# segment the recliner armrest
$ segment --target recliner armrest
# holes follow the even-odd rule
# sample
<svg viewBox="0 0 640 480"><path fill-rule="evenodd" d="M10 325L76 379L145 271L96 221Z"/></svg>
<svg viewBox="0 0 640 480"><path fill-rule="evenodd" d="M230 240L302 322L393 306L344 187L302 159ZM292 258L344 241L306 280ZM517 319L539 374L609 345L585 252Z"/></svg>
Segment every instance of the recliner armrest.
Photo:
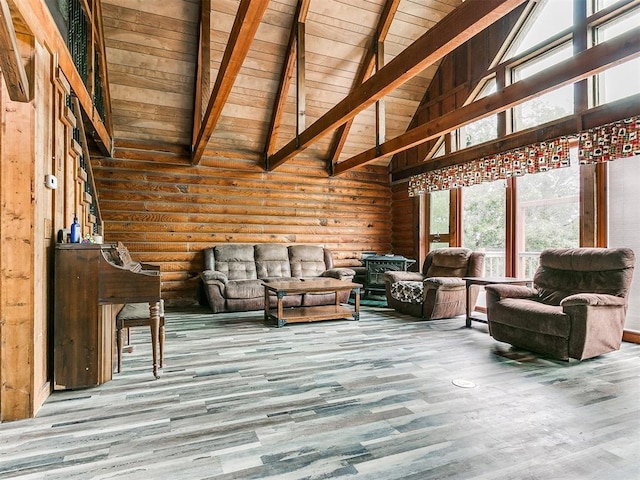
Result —
<svg viewBox="0 0 640 480"><path fill-rule="evenodd" d="M627 303L624 298L612 295L605 294L585 293L578 294L574 294L564 298L560 303L561 307L570 306L623 306Z"/></svg>
<svg viewBox="0 0 640 480"><path fill-rule="evenodd" d="M217 281L221 282L226 285L228 281L228 277L223 273L218 271L210 270L206 270L201 272L200 276L202 280L206 283L210 281Z"/></svg>
<svg viewBox="0 0 640 480"><path fill-rule="evenodd" d="M504 298L527 298L534 297L539 293L535 288L527 287L523 285L511 285L495 284L485 285L484 289L487 293L487 296L492 295L498 302Z"/></svg>
<svg viewBox="0 0 640 480"><path fill-rule="evenodd" d="M462 278L456 277L428 277L423 280L424 287L425 289L430 288L434 289L440 288L447 289L465 287L466 283Z"/></svg>
<svg viewBox="0 0 640 480"><path fill-rule="evenodd" d="M415 281L422 282L424 279L424 275L420 273L416 272L396 271L388 271L384 273L384 279L390 283L395 283L399 281Z"/></svg>

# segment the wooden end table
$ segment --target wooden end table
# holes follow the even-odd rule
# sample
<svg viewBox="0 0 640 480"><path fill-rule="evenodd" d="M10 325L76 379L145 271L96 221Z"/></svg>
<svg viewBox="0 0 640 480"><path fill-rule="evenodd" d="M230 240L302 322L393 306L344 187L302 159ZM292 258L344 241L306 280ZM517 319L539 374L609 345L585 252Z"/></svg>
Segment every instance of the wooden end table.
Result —
<svg viewBox="0 0 640 480"><path fill-rule="evenodd" d="M265 301L265 309L264 316L265 320L274 319L278 328L282 327L287 323L308 322L324 320L339 319L352 317L354 321L359 321L360 293L361 284L329 278L321 278L317 279L305 279L298 281L272 281L264 283ZM306 306L287 308L283 308L283 299L286 295L301 294L307 293L335 293L335 304L331 305ZM355 292L355 302L353 310L340 304L339 292L347 290ZM277 304L275 313L270 312L269 293L274 293L277 297Z"/></svg>
<svg viewBox="0 0 640 480"><path fill-rule="evenodd" d="M465 277L461 278L466 281L466 327L470 329L472 320L487 324L487 321L472 315L475 305L471 305L471 287L475 285L482 286L492 284L502 284L521 285L532 286L532 280L514 277Z"/></svg>

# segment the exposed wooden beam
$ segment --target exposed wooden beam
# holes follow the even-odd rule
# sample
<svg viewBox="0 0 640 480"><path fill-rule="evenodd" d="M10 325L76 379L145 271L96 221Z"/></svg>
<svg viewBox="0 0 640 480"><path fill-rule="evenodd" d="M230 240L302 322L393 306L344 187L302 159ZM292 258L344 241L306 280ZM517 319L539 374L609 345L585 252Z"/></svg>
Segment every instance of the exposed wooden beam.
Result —
<svg viewBox="0 0 640 480"><path fill-rule="evenodd" d="M250 47L263 15L268 5L269 0L241 0L225 51L223 56L214 87L211 94L193 150L192 163L198 166L217 122Z"/></svg>
<svg viewBox="0 0 640 480"><path fill-rule="evenodd" d="M577 130L583 130L592 128L636 115L640 110L640 94L638 94L621 100L589 109L580 114L573 115L559 119L525 130L507 135L503 137L470 147L399 171L393 172L391 176L392 182L401 181L415 175L441 168L462 164L475 160L543 141L551 139L575 134ZM580 126L576 128L576 119Z"/></svg>
<svg viewBox="0 0 640 480"><path fill-rule="evenodd" d="M297 6L291 29L280 79L276 93L274 106L272 110L272 114L267 134L265 149L264 148L266 159L274 152L285 104L290 83L296 63L296 34L297 24L305 22L308 12L310 0L298 0Z"/></svg>
<svg viewBox="0 0 640 480"><path fill-rule="evenodd" d="M378 22L376 29L376 35L366 52L355 79L351 91L363 83L372 74L376 52L376 46L384 42L398 7L400 0L387 0ZM332 166L338 161L353 122L353 117L337 129L332 142L329 158Z"/></svg>
<svg viewBox="0 0 640 480"><path fill-rule="evenodd" d="M298 139L294 139L267 159L267 170L273 170L306 148L321 137L358 114L377 100L405 83L426 68L434 63L522 3L527 0L467 0L397 56L392 61L362 84L304 131Z"/></svg>
<svg viewBox="0 0 640 480"><path fill-rule="evenodd" d="M376 101L376 146L378 146L386 140L386 124L385 111L386 111L384 98L381 98ZM376 49L376 71L379 71L384 65L384 42L378 41Z"/></svg>
<svg viewBox="0 0 640 480"><path fill-rule="evenodd" d="M201 6L199 32L195 88L192 139L192 145L195 145L202 121L202 108L203 98L209 96L211 90L210 77L211 47L210 49L211 37L211 0L202 0Z"/></svg>
<svg viewBox="0 0 640 480"><path fill-rule="evenodd" d="M61 69L78 99L84 113L89 120L90 125L85 125L102 154L110 156L112 149L112 139L93 104L93 100L76 68L64 41L44 1L40 0L8 0L13 11L18 13L33 36L42 44L46 46L49 50L58 54L58 63Z"/></svg>
<svg viewBox="0 0 640 480"><path fill-rule="evenodd" d="M0 0L0 65L11 100L25 103L30 101L30 96L29 81L21 57L10 11L6 0Z"/></svg>
<svg viewBox="0 0 640 480"><path fill-rule="evenodd" d="M305 129L306 121L306 69L305 24L304 22L297 22L296 47L296 73L296 98L297 108L296 137Z"/></svg>
<svg viewBox="0 0 640 480"><path fill-rule="evenodd" d="M582 52L576 53L573 57L528 78L506 87L501 91L483 98L416 127L393 139L386 142L378 148L372 148L338 164L333 168L336 175L377 159L389 156L443 135L471 122L491 115L557 88L586 78L616 64L640 56L640 27L621 35Z"/></svg>

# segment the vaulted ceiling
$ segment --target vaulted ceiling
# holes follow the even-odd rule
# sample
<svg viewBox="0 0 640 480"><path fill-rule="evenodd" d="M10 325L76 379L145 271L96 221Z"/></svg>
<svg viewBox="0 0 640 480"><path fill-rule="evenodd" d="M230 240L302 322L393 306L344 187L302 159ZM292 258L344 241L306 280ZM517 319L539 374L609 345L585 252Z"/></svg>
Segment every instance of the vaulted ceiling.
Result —
<svg viewBox="0 0 640 480"><path fill-rule="evenodd" d="M462 4L462 0L280 0L244 2L239 0L102 0L102 8L115 146L174 149L178 146L190 155L201 128L200 120L207 121L207 106L220 110L202 144L204 161L217 155L233 156L265 163L265 153L277 153L296 140L296 130L305 131L342 101L352 102L350 95L368 77L366 68L375 55L377 39L384 40L379 46L384 49L383 64L388 65L416 41ZM376 105L372 103L357 114L334 161L344 160L376 145L378 133L393 138L405 132L437 68L440 55L437 51L433 58L402 81L393 80L403 73L394 68L383 82L395 81L395 85L383 92L383 125L376 128ZM330 159L334 155L337 136L334 127L314 137L307 148L295 149L294 154ZM304 43L298 48L303 58L301 71L290 70L290 83L285 83L287 54L292 51L294 66L296 50L289 47L296 25L301 23ZM361 102L372 93L362 88L354 102ZM234 24L244 8L250 10L243 22ZM211 91L224 100L212 106ZM247 48L246 57L228 50ZM273 122L279 100L282 106L281 115ZM228 84L216 91L215 84L226 79ZM390 158L375 161L387 165ZM200 32L201 19L207 31ZM284 87L285 91L280 98L277 92ZM298 84L302 93L297 101ZM250 27L254 21L255 37Z"/></svg>

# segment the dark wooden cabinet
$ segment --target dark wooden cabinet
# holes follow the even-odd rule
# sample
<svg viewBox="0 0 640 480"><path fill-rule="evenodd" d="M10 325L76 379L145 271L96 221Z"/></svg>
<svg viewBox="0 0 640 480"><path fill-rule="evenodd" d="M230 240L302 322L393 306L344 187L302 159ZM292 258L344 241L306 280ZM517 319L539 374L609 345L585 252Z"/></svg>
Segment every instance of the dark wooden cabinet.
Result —
<svg viewBox="0 0 640 480"><path fill-rule="evenodd" d="M149 302L154 307L160 299L160 271L141 271L142 265L137 263L119 264L119 252L115 245L81 244L56 244L55 262L54 351L54 389L64 389L88 387L101 384L111 379L114 365L115 317L121 305L127 303Z"/></svg>

